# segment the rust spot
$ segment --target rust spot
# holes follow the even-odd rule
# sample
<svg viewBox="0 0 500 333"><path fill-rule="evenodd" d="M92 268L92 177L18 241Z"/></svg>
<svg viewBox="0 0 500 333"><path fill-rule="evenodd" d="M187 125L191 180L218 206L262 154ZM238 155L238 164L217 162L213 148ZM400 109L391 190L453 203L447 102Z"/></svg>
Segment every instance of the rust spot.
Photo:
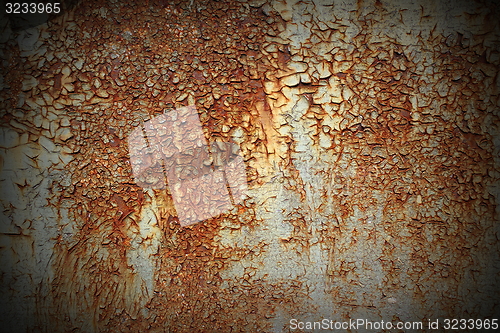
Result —
<svg viewBox="0 0 500 333"><path fill-rule="evenodd" d="M44 26L39 38L41 49L21 52L22 34L3 44L8 59L1 63L7 88L0 90L2 128L0 185L10 189L13 197L1 200L3 213L7 218L30 215L13 229L32 241L25 245L19 236L7 256L22 264L8 295L26 295L16 287L35 271L54 270L35 289L35 323L24 331L195 332L288 331L290 318L353 317L375 313L386 321L398 317L432 318L437 313L453 318L491 318L485 304L497 305L493 286L484 281L498 281L487 258L499 248L495 236L484 237L495 230L498 169L495 161L497 56L492 47L497 32L482 33L477 27L492 13L457 14L467 22L456 39L447 32L457 21L436 24L442 17L425 6L411 15L403 2L399 22L394 22L395 4L385 1L357 1L358 13L305 0L286 6L281 2L248 2L196 0L103 3L92 0ZM246 178L252 197L242 199L227 211L196 224L181 228L169 186L144 189L131 172L129 134L152 118L190 104L196 107L207 142L238 142L245 162ZM391 22L392 39L379 32L384 22ZM150 173L151 178L162 178L166 168ZM200 162L187 151L179 158ZM19 173L2 169L19 165ZM160 164L151 154L143 160ZM368 4L371 12L361 16Z"/></svg>

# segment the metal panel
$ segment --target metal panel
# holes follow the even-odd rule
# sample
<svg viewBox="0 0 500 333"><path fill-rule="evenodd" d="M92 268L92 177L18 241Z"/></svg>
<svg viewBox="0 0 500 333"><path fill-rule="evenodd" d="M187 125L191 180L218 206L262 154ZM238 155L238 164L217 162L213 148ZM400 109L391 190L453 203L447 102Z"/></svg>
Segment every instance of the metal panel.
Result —
<svg viewBox="0 0 500 333"><path fill-rule="evenodd" d="M186 1L86 1L63 6L63 12L42 24L21 26L2 11L0 99L0 182L1 328L11 332L270 332L309 331L351 320L422 323L422 331L430 331L429 322L448 318L499 319L500 109L500 33L495 2L453 1L344 1L284 0L224 1L194 0ZM149 126L178 110L191 110L198 119L193 126L172 119L172 126ZM204 217L180 220L176 208L188 215L199 210L205 204ZM351 332L373 331L362 325L340 329ZM219 175L220 183L208 186L206 175ZM168 146L178 140L174 160ZM173 182L169 171L187 179ZM170 129L184 136L165 137Z"/></svg>

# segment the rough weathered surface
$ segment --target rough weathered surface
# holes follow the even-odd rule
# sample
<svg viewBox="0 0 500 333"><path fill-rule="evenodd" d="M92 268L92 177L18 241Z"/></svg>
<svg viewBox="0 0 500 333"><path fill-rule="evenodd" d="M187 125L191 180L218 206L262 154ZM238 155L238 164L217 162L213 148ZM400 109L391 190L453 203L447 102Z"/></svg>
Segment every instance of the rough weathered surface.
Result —
<svg viewBox="0 0 500 333"><path fill-rule="evenodd" d="M85 1L40 26L14 32L2 16L0 98L0 183L1 327L7 331L75 332L289 332L289 320L343 320L363 318L375 321L425 321L440 318L491 318L500 313L500 184L500 35L498 7L493 3L415 1L220 1L197 0L176 2L164 1ZM132 131L166 111L195 105L208 143L231 142L239 143L246 167L247 197L230 211L196 224L181 228L169 189L145 189L134 181L127 142Z"/></svg>

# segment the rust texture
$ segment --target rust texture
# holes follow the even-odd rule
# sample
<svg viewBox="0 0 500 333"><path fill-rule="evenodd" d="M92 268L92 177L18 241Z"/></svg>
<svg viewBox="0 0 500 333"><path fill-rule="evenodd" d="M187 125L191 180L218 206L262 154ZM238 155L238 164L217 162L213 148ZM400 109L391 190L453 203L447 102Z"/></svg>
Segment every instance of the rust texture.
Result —
<svg viewBox="0 0 500 333"><path fill-rule="evenodd" d="M8 331L53 332L289 332L292 317L302 321L364 319L391 321L425 321L440 318L499 318L500 310L500 184L500 48L499 9L493 2L371 1L256 0L252 1L90 1L79 3L36 27L13 31L8 16L2 12L0 116L0 231L2 326ZM144 143L140 133L149 121L183 107L196 108L205 138L217 158L227 159L234 144L243 158L248 188L240 201L226 202L223 213L189 226L181 226L171 189L160 182L168 165L157 164L134 178L129 142ZM195 156L176 151L183 166L208 160L207 151ZM166 145L151 154L140 155L141 161L169 154ZM191 176L187 167L180 171L184 178ZM197 203L180 189L186 201Z"/></svg>

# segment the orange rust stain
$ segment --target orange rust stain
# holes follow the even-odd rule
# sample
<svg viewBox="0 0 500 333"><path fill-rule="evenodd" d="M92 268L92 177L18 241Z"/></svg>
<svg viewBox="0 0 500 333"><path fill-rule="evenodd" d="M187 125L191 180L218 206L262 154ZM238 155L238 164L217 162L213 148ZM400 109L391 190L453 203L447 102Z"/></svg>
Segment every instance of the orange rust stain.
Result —
<svg viewBox="0 0 500 333"><path fill-rule="evenodd" d="M363 29L353 41L338 39L339 47L332 56L340 69L331 75L339 79L343 96L334 103L316 103L316 92L324 82L313 69L309 83L300 83L290 89L305 96L310 107L301 119L289 120L291 109L273 113L262 84L284 70L294 57L286 40L273 52L261 51L268 36L287 24L275 12L231 2L189 1L137 4L84 2L74 16L74 33L88 59L94 56L96 45L107 45L111 41L128 53L115 59L97 55L96 63L88 62L81 71L57 58L42 65L29 60L11 65L7 79L15 96L22 85L21 66L43 71L41 83L57 99L64 86L74 79L75 93L60 97L68 117L73 137L56 145L69 148L74 158L66 167L70 176L61 190L50 188L60 206L70 207L69 219L76 231L57 236L52 265L56 274L47 297L56 299L40 320L66 331L86 329L65 304L79 297L89 303L77 308L76 316L94 313L99 322L93 324L98 331L269 331L278 310L294 314L311 307L309 283L304 276L276 281L252 278L270 267L244 267L243 273L231 280L223 277L236 263L258 263L271 245L262 240L253 248L219 241L223 231L251 239L266 221L259 221L256 204L247 200L233 211L181 229L168 188L146 192L134 183L127 148L127 135L145 120L165 111L191 103L193 96L208 140L224 139L230 142L233 131L242 130L246 139L242 144L249 183L259 192L258 166L263 156L289 145L282 162L277 159L273 170L284 184L275 186L297 200L291 208L282 203L262 207L280 210L294 231L278 241L286 253L310 253L313 222L318 215L326 220L318 240L328 251L327 298L346 311L359 308L378 309L364 293L355 294L355 284L362 280L357 273L370 271L368 265L349 258L351 249L364 244L380 244L381 284L374 289L384 297L397 290L403 270L417 302L426 302L434 284L444 283L451 295L464 286L441 278L463 279L475 259L471 249L481 247L482 235L493 226L495 207L480 180L494 181L491 143L487 134L478 131L475 112L469 112L467 121L459 117L464 104L491 88L480 79L490 53L464 48L465 37L459 33L457 45L448 45L438 38L417 42L432 54L437 75L458 92L441 98L432 84L419 78L423 61L414 59L391 41L382 47L367 44L372 18L357 17ZM162 233L157 252L150 257L154 265L153 285L142 312L131 314L125 308L128 297L141 299L147 292L134 289L139 278L129 259L136 238L145 246L155 236L140 239L138 219L150 199L156 201L154 216ZM306 152L296 151L298 138L278 132L278 126L292 126L307 124L312 144ZM36 124L29 112L21 122L29 125L30 136L57 137L58 131ZM88 101L83 86L100 77L104 92L111 97ZM304 169L319 180L313 187L297 167L300 157L310 154L313 159ZM441 108L419 107L414 110L409 96L440 102ZM61 36L67 22L52 22L47 28L51 36ZM377 231L368 228L377 205L383 205ZM304 48L303 62L315 66L324 54L304 56L313 51ZM62 36L48 47L50 52L70 47ZM451 301L436 302L446 313L458 313ZM330 33L342 32L346 23L334 22L340 29L321 26ZM17 119L13 112L0 115L6 125ZM71 80L59 72L65 65L71 66ZM383 16L382 2L376 0L374 13ZM485 113L492 102L482 102L477 113ZM18 182L23 195L30 190L28 182ZM97 8L108 9L109 21ZM457 259L452 268L445 256ZM366 1L357 1L360 11ZM450 76L460 72L460 79Z"/></svg>

